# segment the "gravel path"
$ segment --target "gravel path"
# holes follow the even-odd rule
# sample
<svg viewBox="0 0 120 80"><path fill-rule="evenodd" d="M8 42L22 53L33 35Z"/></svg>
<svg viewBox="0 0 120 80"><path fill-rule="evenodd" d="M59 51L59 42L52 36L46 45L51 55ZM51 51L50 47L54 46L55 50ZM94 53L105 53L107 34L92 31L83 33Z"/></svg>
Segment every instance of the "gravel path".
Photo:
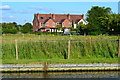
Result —
<svg viewBox="0 0 120 80"><path fill-rule="evenodd" d="M50 68L58 68L71 67L116 67L120 66L120 64L116 63L112 64L104 63L96 63L92 64L48 64L47 66ZM25 64L27 65L23 64L25 65L21 64L14 65L12 64L2 64L4 65L0 65L0 68L41 68L45 66L44 64L33 64L35 65L31 64Z"/></svg>

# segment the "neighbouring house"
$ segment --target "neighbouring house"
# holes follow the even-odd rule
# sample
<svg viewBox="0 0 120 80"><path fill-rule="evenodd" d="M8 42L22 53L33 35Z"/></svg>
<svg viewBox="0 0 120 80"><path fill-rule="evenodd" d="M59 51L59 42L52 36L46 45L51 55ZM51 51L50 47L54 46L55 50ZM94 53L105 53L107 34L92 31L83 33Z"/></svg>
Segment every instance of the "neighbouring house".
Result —
<svg viewBox="0 0 120 80"><path fill-rule="evenodd" d="M83 15L78 15L64 14L34 14L33 27L33 31L36 32L36 31L40 31L45 32L43 31L53 32L60 31L58 30L57 29L57 25L61 26L59 27L64 27L69 28L67 27L72 27L73 24L75 29L78 23L79 24L81 22L83 22L83 24L87 24L87 23L84 19L84 15L82 14Z"/></svg>

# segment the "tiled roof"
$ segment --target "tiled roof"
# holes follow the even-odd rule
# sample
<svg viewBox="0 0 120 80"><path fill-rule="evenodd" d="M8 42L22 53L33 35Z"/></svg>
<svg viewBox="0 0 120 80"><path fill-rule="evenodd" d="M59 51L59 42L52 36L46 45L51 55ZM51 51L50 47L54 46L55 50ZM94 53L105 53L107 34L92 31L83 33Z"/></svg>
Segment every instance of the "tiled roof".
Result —
<svg viewBox="0 0 120 80"><path fill-rule="evenodd" d="M52 18L55 22L60 22L60 24L63 20L68 19L68 14L42 14L38 14L38 18L40 22L44 23L48 20L50 19L48 18ZM70 15L70 19L69 19L72 23L72 20L77 23L79 21L82 19L83 19L83 15L71 15L69 14ZM53 19L53 15L55 16L55 19ZM41 18L42 16L43 18L44 19ZM37 15L37 14L36 13L36 15Z"/></svg>

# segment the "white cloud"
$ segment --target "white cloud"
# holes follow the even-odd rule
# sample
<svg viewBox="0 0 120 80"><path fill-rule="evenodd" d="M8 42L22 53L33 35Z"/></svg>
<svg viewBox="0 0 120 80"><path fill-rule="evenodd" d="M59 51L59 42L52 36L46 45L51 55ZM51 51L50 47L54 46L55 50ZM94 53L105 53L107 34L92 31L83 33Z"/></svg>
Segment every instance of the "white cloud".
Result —
<svg viewBox="0 0 120 80"><path fill-rule="evenodd" d="M16 13L25 14L32 13L32 11L21 10L17 11L19 10L15 11L17 10L12 10L11 13Z"/></svg>
<svg viewBox="0 0 120 80"><path fill-rule="evenodd" d="M10 6L6 5L2 6L0 6L0 9L3 10L10 10L11 9Z"/></svg>
<svg viewBox="0 0 120 80"><path fill-rule="evenodd" d="M51 8L39 7L31 7L31 8L39 11L48 12L54 13L55 11L55 10Z"/></svg>
<svg viewBox="0 0 120 80"><path fill-rule="evenodd" d="M13 16L9 16L9 18L13 18Z"/></svg>
<svg viewBox="0 0 120 80"><path fill-rule="evenodd" d="M14 16L10 15L11 16L1 16L2 19L14 19Z"/></svg>

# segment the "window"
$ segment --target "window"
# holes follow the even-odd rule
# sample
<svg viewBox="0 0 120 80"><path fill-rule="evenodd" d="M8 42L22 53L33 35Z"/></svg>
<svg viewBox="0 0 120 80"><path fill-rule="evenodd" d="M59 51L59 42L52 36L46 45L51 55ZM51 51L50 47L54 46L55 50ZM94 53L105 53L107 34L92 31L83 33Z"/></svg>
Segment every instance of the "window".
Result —
<svg viewBox="0 0 120 80"><path fill-rule="evenodd" d="M51 19L51 17L48 18Z"/></svg>
<svg viewBox="0 0 120 80"><path fill-rule="evenodd" d="M41 23L41 26L43 26L43 23Z"/></svg>
<svg viewBox="0 0 120 80"><path fill-rule="evenodd" d="M36 26L38 26L38 22L36 22Z"/></svg>
<svg viewBox="0 0 120 80"><path fill-rule="evenodd" d="M69 27L72 26L72 23L69 23L68 25Z"/></svg>
<svg viewBox="0 0 120 80"><path fill-rule="evenodd" d="M54 22L53 24L52 22L52 26L55 26Z"/></svg>
<svg viewBox="0 0 120 80"><path fill-rule="evenodd" d="M45 26L48 26L48 23L45 23Z"/></svg>
<svg viewBox="0 0 120 80"><path fill-rule="evenodd" d="M64 27L64 23L62 23L62 27Z"/></svg>
<svg viewBox="0 0 120 80"><path fill-rule="evenodd" d="M58 25L59 25L59 22L55 23Z"/></svg>
<svg viewBox="0 0 120 80"><path fill-rule="evenodd" d="M44 17L40 17L40 19L44 19Z"/></svg>

